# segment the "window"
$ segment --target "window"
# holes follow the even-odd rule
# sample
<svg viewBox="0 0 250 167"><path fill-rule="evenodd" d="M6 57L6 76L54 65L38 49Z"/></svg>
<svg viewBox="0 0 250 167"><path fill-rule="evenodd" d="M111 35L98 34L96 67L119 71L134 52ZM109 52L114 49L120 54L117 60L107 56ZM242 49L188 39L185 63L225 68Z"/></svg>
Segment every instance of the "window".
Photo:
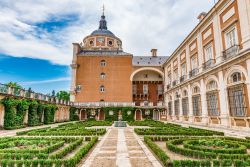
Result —
<svg viewBox="0 0 250 167"><path fill-rule="evenodd" d="M178 78L178 69L175 69L173 75L174 79L173 77L173 80L177 80Z"/></svg>
<svg viewBox="0 0 250 167"><path fill-rule="evenodd" d="M111 46L113 45L113 41L109 40L111 41L108 41L108 45Z"/></svg>
<svg viewBox="0 0 250 167"><path fill-rule="evenodd" d="M227 32L226 32L225 36L226 42L226 49L231 48L231 47L236 45L236 28L234 27L231 29Z"/></svg>
<svg viewBox="0 0 250 167"><path fill-rule="evenodd" d="M245 100L245 95L246 97L244 90L244 86L246 85L238 84L239 85L228 88L228 95L230 112L231 116L236 117L241 117L246 116L247 111L246 113L247 108Z"/></svg>
<svg viewBox="0 0 250 167"><path fill-rule="evenodd" d="M198 96L194 96L192 97L193 109L193 115L196 116L200 116L201 114L201 110L200 112L201 106L200 95L196 95Z"/></svg>
<svg viewBox="0 0 250 167"><path fill-rule="evenodd" d="M105 60L101 60L100 65L104 67L105 65L106 67L106 61Z"/></svg>
<svg viewBox="0 0 250 167"><path fill-rule="evenodd" d="M135 95L137 92L137 85L135 84L133 84L133 94Z"/></svg>
<svg viewBox="0 0 250 167"><path fill-rule="evenodd" d="M185 63L181 65L181 72L182 76L186 75L186 63Z"/></svg>
<svg viewBox="0 0 250 167"><path fill-rule="evenodd" d="M144 84L143 87L143 94L148 94L148 84Z"/></svg>
<svg viewBox="0 0 250 167"><path fill-rule="evenodd" d="M102 84L100 87L100 92L105 92L105 88Z"/></svg>
<svg viewBox="0 0 250 167"><path fill-rule="evenodd" d="M242 80L241 77L242 79L241 74L242 73L236 72L232 74L230 78L231 83L241 82L240 81Z"/></svg>
<svg viewBox="0 0 250 167"><path fill-rule="evenodd" d="M168 103L168 111L169 115L172 115L172 102L170 100Z"/></svg>
<svg viewBox="0 0 250 167"><path fill-rule="evenodd" d="M209 116L219 116L218 101L218 93L216 92L209 92L211 93L207 93L207 104L208 112Z"/></svg>
<svg viewBox="0 0 250 167"><path fill-rule="evenodd" d="M198 67L197 54L195 57L194 55L191 59L191 66L192 70L197 68Z"/></svg>
<svg viewBox="0 0 250 167"><path fill-rule="evenodd" d="M213 90L217 88L217 84L216 81L210 81L207 85L207 90Z"/></svg>
<svg viewBox="0 0 250 167"><path fill-rule="evenodd" d="M144 74L144 78L148 78L148 74Z"/></svg>
<svg viewBox="0 0 250 167"><path fill-rule="evenodd" d="M106 75L105 73L101 73L100 76L101 79L105 79Z"/></svg>
<svg viewBox="0 0 250 167"><path fill-rule="evenodd" d="M168 84L172 83L171 82L171 73L169 73L168 76Z"/></svg>
<svg viewBox="0 0 250 167"><path fill-rule="evenodd" d="M163 94L163 85L162 84L158 84L157 86L158 94L159 95Z"/></svg>
<svg viewBox="0 0 250 167"><path fill-rule="evenodd" d="M89 40L91 41L89 42L91 46L94 44L93 40Z"/></svg>
<svg viewBox="0 0 250 167"><path fill-rule="evenodd" d="M188 101L188 97L184 98L182 98L182 106L183 116L187 116L189 112L189 106Z"/></svg>
<svg viewBox="0 0 250 167"><path fill-rule="evenodd" d="M213 51L212 44L209 44L209 45L205 47L205 61L207 61L211 59L213 59Z"/></svg>
<svg viewBox="0 0 250 167"><path fill-rule="evenodd" d="M180 106L179 99L178 99L174 101L174 105L175 113L176 116L179 116L179 108Z"/></svg>
<svg viewBox="0 0 250 167"><path fill-rule="evenodd" d="M193 94L196 94L200 92L200 90L198 86L195 86L193 89Z"/></svg>
<svg viewBox="0 0 250 167"><path fill-rule="evenodd" d="M76 92L81 92L81 85L77 85L76 88Z"/></svg>

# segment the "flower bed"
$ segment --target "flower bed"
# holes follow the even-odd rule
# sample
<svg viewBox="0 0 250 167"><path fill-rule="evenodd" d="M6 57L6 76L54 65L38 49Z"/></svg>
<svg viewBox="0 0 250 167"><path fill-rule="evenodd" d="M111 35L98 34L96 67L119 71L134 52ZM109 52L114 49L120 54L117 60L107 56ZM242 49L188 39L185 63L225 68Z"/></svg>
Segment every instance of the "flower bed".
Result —
<svg viewBox="0 0 250 167"><path fill-rule="evenodd" d="M173 124L169 123L164 123L159 121L149 120L145 120L143 121L130 121L127 123L131 126L142 126L157 127L180 127L180 125Z"/></svg>
<svg viewBox="0 0 250 167"><path fill-rule="evenodd" d="M51 166L62 167L60 166L69 167L73 167L77 165L80 161L94 145L98 139L97 137L92 137L90 141L84 140L83 138L73 137L56 137L52 138L44 137L12 137L10 138L1 138L0 159L0 166L4 167L5 166L15 166L19 167L26 166ZM77 149L72 156L66 156L69 154L76 149Z"/></svg>
<svg viewBox="0 0 250 167"><path fill-rule="evenodd" d="M87 136L102 135L106 133L106 129L104 128L86 128L84 127L98 126L109 125L113 123L111 122L105 121L101 122L103 121L97 122L99 121L89 121L85 122L81 122L64 124L54 128L49 127L45 128L31 130L19 132L17 132L17 135L21 135L38 136Z"/></svg>
<svg viewBox="0 0 250 167"><path fill-rule="evenodd" d="M250 154L248 154L246 150L250 148L248 140L229 137L195 137L191 136L187 137L175 136L167 137L169 136L144 136L144 141L158 157L162 162L166 166L172 166L177 167L182 166L189 167L198 166L196 167L203 166L201 167L208 166L206 167L215 166L213 167L228 166L244 167L250 165ZM168 150L177 154L181 154L182 156L194 158L196 160L173 160L168 156L166 152L161 149L154 141L162 141L166 142L166 146ZM163 157L169 157L167 158L161 158Z"/></svg>

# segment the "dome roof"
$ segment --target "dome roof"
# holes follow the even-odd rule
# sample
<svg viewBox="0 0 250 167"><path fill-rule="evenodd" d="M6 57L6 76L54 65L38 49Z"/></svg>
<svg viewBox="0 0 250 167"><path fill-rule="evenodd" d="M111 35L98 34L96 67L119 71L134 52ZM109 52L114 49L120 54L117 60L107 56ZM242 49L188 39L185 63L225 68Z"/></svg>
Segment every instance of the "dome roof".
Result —
<svg viewBox="0 0 250 167"><path fill-rule="evenodd" d="M104 11L99 22L99 28L91 33L91 35L107 35L115 37L115 36L112 32L108 30L107 26L107 22L105 19Z"/></svg>
<svg viewBox="0 0 250 167"><path fill-rule="evenodd" d="M106 35L115 36L112 32L106 29L99 29L94 31L90 34L93 35Z"/></svg>

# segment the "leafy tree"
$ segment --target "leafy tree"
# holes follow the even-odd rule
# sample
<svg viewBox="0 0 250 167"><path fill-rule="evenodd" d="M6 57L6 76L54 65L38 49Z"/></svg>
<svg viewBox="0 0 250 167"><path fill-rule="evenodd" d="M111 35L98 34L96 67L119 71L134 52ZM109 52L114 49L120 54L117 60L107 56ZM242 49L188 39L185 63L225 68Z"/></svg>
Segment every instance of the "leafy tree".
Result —
<svg viewBox="0 0 250 167"><path fill-rule="evenodd" d="M64 100L69 101L70 99L70 93L66 91L59 91L56 95L57 98L61 100Z"/></svg>
<svg viewBox="0 0 250 167"><path fill-rule="evenodd" d="M55 94L55 90L52 91L52 96L54 97L56 93Z"/></svg>
<svg viewBox="0 0 250 167"><path fill-rule="evenodd" d="M23 89L21 88L23 87L16 82L10 82L6 84L7 86L19 89Z"/></svg>

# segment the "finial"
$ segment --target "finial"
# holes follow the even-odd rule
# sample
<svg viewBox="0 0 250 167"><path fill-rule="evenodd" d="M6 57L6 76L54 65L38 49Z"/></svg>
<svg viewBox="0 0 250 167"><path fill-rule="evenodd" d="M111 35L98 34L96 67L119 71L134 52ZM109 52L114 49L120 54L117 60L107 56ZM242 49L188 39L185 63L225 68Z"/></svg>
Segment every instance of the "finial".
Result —
<svg viewBox="0 0 250 167"><path fill-rule="evenodd" d="M103 11L102 15L104 16L104 12L105 8L103 3L102 11Z"/></svg>

